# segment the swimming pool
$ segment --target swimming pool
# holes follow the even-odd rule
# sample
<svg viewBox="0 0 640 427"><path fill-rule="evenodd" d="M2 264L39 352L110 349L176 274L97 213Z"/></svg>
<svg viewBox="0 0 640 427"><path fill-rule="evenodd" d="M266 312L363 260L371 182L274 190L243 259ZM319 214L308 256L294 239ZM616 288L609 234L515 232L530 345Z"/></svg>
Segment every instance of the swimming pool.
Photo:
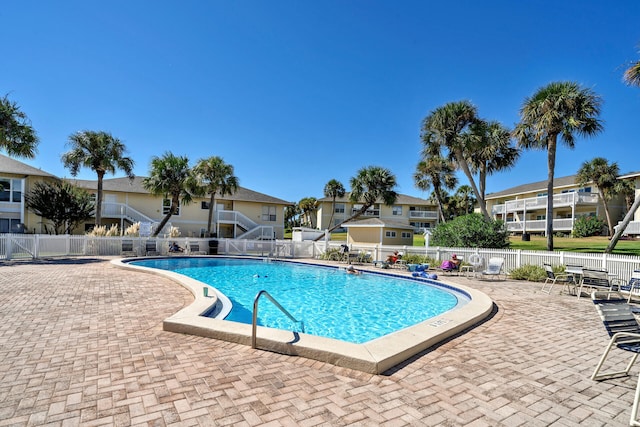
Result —
<svg viewBox="0 0 640 427"><path fill-rule="evenodd" d="M204 296L203 289L209 285L176 272L131 264L145 258L112 259L114 267L161 276L174 281L189 290L194 297L194 301L163 321L163 329L170 332L187 334L217 339L247 345L255 345L258 349L311 359L375 374L381 373L442 341L463 331L490 316L493 310L493 302L486 294L467 286L438 283L470 297L468 302L444 313L418 323L360 344L281 329L258 327L256 335L253 335L252 325L204 316L220 304L220 299L215 295ZM380 274L402 276L400 272L381 270L369 267L370 271ZM304 264L323 264L323 262L314 260L303 260ZM230 257L204 256L197 259L214 259ZM234 257L240 259L249 259L252 257ZM267 304L261 303L259 311ZM336 264L328 263L335 269ZM163 258L153 257L157 261Z"/></svg>
<svg viewBox="0 0 640 427"><path fill-rule="evenodd" d="M356 343L363 343L427 320L469 301L466 295L426 283L378 274L348 275L341 269L286 262L268 262L252 259L204 258L170 258L166 259L150 259L132 262L136 265L173 271L208 284L231 300L232 308L225 320L251 324L254 299L260 291L265 290L283 306L299 322L293 322L271 302L266 299L261 300L258 312L258 325L273 328L289 330Z"/></svg>

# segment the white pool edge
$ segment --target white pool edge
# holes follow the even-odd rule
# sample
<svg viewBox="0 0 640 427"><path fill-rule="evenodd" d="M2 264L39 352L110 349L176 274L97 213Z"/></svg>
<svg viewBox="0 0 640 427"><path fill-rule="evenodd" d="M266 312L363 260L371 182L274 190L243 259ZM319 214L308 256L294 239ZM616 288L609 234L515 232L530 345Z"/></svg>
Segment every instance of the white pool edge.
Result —
<svg viewBox="0 0 640 427"><path fill-rule="evenodd" d="M369 373L380 374L401 363L415 355L455 335L487 318L493 310L493 301L485 294L472 288L460 285L448 285L469 294L471 300L462 306L418 324L362 344L356 344L333 339L288 331L262 327L257 328L257 348L283 354L299 356ZM214 293L205 298L203 288L208 285L175 272L131 265L123 259L115 259L110 262L116 267L149 273L169 278L190 291L194 297L194 302L163 321L163 330L224 340L251 346L252 325L210 318L203 316L218 301ZM134 257L125 259L132 262ZM397 277L407 279L406 275ZM146 258L134 258L140 260Z"/></svg>

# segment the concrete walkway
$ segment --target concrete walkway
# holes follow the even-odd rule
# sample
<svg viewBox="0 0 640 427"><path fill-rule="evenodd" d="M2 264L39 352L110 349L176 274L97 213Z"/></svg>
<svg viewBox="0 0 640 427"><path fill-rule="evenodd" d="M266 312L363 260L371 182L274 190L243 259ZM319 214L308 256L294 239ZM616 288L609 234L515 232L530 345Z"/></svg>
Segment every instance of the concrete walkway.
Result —
<svg viewBox="0 0 640 427"><path fill-rule="evenodd" d="M474 329L410 360L383 375L372 375L305 359L279 355L236 344L161 331L163 319L193 301L190 293L165 278L113 268L106 258L0 263L0 426L152 425L271 426L414 425L441 426L604 426L627 425L638 372L634 367L632 377L596 382L589 378L607 342L607 335L589 299L558 295L540 294L538 284L516 281L478 281L454 277L445 280L472 286L488 294L498 305L494 316Z"/></svg>

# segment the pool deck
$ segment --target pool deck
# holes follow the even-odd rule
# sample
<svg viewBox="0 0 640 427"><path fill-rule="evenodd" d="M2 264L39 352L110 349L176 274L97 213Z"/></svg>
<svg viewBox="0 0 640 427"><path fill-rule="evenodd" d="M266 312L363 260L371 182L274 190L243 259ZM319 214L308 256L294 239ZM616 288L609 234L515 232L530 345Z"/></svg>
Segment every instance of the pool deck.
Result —
<svg viewBox="0 0 640 427"><path fill-rule="evenodd" d="M518 281L482 281L454 276L441 277L445 282L477 288L491 297L498 307L494 315L478 326L377 376L299 357L277 354L230 342L163 331L163 320L193 302L191 293L167 278L113 268L108 258L81 258L77 259L0 263L0 426L154 425L313 426L369 425L482 426L623 426L628 424L639 368L632 369L632 376L600 382L590 381L590 376L609 339L590 299L558 294L559 287L550 296L539 292L540 284Z"/></svg>

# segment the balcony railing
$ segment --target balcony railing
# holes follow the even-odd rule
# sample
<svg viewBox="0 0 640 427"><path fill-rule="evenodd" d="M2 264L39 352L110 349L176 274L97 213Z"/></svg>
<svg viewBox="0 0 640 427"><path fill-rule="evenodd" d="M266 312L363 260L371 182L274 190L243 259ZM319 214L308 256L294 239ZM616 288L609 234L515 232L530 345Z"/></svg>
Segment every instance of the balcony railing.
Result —
<svg viewBox="0 0 640 427"><path fill-rule="evenodd" d="M546 220L528 220L525 222L515 221L506 223L508 231L513 232L544 232L546 229ZM570 219L553 219L553 231L572 231L574 220Z"/></svg>
<svg viewBox="0 0 640 427"><path fill-rule="evenodd" d="M409 218L412 219L423 219L436 220L438 217L438 213L435 211L409 211Z"/></svg>
<svg viewBox="0 0 640 427"><path fill-rule="evenodd" d="M541 209L545 209L547 205L547 196L541 196L509 201L499 205L492 206L492 214L497 215L509 212L524 211L524 210L531 211ZM557 194L553 195L553 207L598 204L598 195L595 193L587 193L574 192L570 193Z"/></svg>

